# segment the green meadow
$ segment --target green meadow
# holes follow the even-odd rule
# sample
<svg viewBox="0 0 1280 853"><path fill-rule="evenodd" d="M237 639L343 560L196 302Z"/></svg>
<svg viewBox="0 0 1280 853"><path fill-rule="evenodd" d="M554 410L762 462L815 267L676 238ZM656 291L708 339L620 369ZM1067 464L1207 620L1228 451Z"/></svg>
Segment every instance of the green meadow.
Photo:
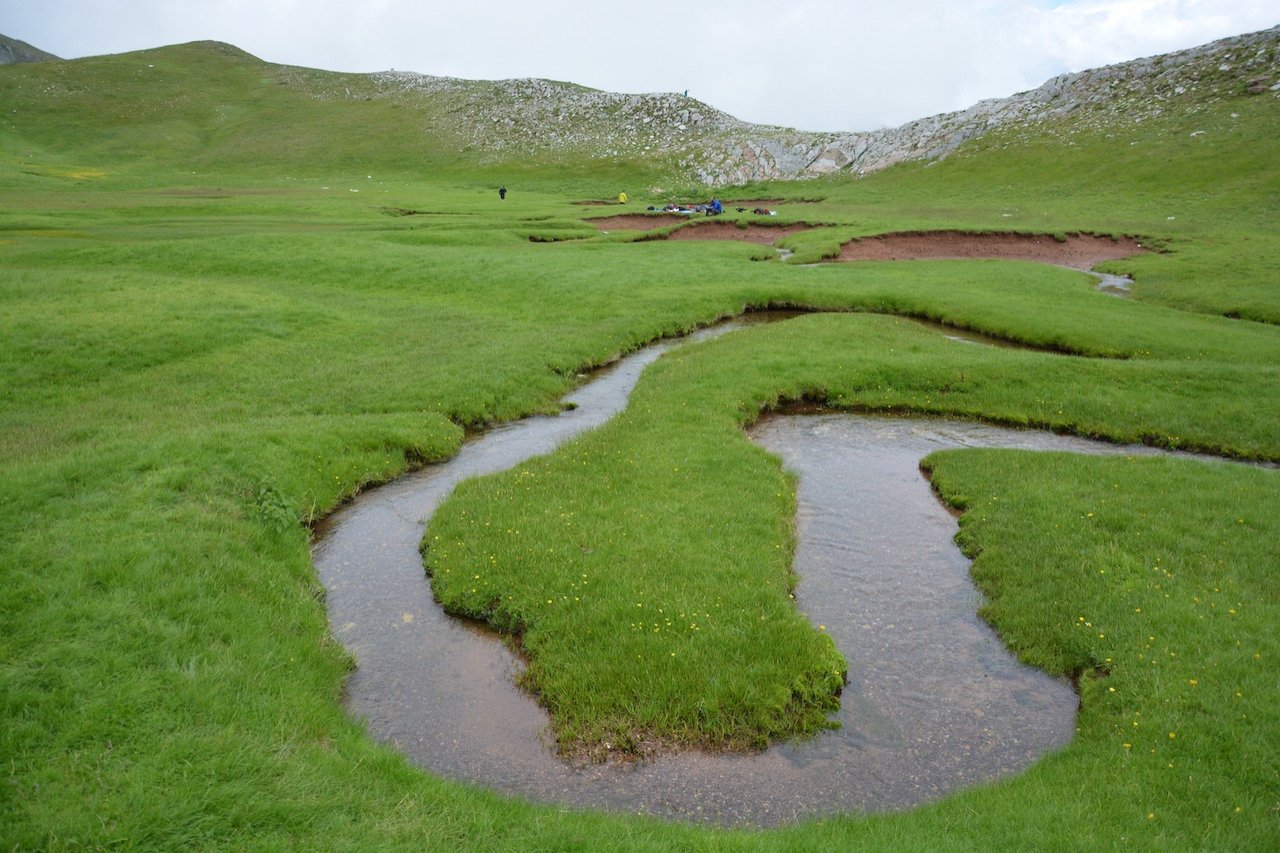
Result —
<svg viewBox="0 0 1280 853"><path fill-rule="evenodd" d="M1077 117L979 138L938 164L905 164L876 175L728 189L727 199L781 198L777 220L822 226L783 239L793 257L741 242L639 240L640 232L601 232L583 218L621 210L573 203L630 194L629 210L709 193L672 180L659 164L577 154L554 162L487 160L433 117L451 105L376 97L358 77L270 66L224 46L192 45L97 59L0 67L0 737L0 844L9 848L815 849L1040 848L1276 849L1280 832L1280 486L1280 438L1280 104L1273 95L1231 97L1140 123L1091 124ZM729 830L533 805L421 772L347 716L339 703L353 660L331 635L309 551L312 525L361 489L455 454L470 431L557 407L583 373L653 341L771 305L813 312L672 351L647 370L622 416L547 456L462 486L431 520L423 565L443 606L504 629L530 659L523 683L551 711L557 743L568 755L597 756L606 744L747 749L820 730L851 667L791 600L794 485L775 459L746 441L743 426L792 401L841 410L952 416L1211 454L1219 461L962 450L934 454L924 465L941 499L954 508L987 618L1021 660L1077 682L1081 700L1076 739L1021 774L899 814L843 816L765 831ZM996 260L815 263L857 235L931 229L1134 235L1160 250L1105 265L1136 279L1129 300L1098 293L1091 275L1039 264ZM1014 347L960 345L918 319L985 334Z"/></svg>

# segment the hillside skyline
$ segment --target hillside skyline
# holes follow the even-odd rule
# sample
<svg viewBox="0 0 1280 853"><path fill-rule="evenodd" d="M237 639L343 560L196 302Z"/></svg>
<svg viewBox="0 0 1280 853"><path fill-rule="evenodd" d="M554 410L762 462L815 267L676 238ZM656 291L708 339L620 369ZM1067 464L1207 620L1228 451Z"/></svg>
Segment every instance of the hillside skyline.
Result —
<svg viewBox="0 0 1280 853"><path fill-rule="evenodd" d="M1208 3L1175 3L1170 0L1118 0L1114 2L1015 0L937 8L925 3L862 6L856 11L798 3L782 13L761 3L703 4L694 9L661 0L642 9L589 12L559 1L531 10L498 2L444 10L412 8L392 1L372 9L329 0L304 18L289 4L259 3L251 13L237 2L145 4L125 18L80 0L54 0L39 7L14 8L6 16L6 35L67 59L118 53L211 39L233 44L268 62L343 72L399 70L472 80L535 78L565 81L605 91L629 93L682 92L744 121L814 131L852 132L897 126L917 118L965 108L981 100L1033 89L1056 75L1183 49L1276 25L1274 10L1251 0Z"/></svg>

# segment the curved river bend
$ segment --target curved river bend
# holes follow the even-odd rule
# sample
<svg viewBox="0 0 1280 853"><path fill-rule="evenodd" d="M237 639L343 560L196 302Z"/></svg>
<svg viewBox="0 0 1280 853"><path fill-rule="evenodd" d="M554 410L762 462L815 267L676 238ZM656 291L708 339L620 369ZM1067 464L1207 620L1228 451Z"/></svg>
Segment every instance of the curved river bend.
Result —
<svg viewBox="0 0 1280 853"><path fill-rule="evenodd" d="M957 527L917 468L920 458L943 447L989 446L1100 452L1148 452L1044 433L1000 429L969 423L832 415L764 418L750 436L798 473L797 602L812 622L824 625L848 660L850 676L834 731L751 755L675 754L633 765L569 766L546 747L546 712L512 684L519 662L490 631L446 615L434 601L418 550L427 518L458 482L470 476L504 470L604 421L622 409L642 369L675 343L665 341L623 360L566 398L575 408L557 417L536 417L500 427L465 445L457 457L364 493L330 517L312 555L325 587L332 630L359 664L347 683L347 708L366 721L372 734L432 773L538 801L722 824L771 825L813 815L900 809L939 798L950 791L1022 769L1072 738L1077 697L1068 684L1017 663L976 613L980 598L968 578L968 561L951 542Z"/></svg>

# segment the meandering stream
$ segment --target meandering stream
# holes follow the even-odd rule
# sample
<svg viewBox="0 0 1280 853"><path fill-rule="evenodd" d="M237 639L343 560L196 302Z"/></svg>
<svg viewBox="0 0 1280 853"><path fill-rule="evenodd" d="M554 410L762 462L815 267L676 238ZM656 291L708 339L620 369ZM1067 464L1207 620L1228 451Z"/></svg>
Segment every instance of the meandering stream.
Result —
<svg viewBox="0 0 1280 853"><path fill-rule="evenodd" d="M764 418L750 435L799 474L798 604L814 623L823 623L849 661L850 683L843 694L839 729L752 755L676 754L629 766L570 767L545 746L546 713L512 684L518 662L490 631L445 615L434 601L418 550L427 518L463 478L509 468L620 412L643 368L676 343L663 342L623 360L565 398L576 407L557 417L537 417L500 427L465 445L456 457L362 494L330 518L312 552L326 589L333 633L358 660L345 697L350 712L366 720L372 734L432 773L538 801L725 824L772 825L806 815L900 809L938 798L955 789L1023 769L1041 755L1065 745L1072 736L1077 698L1068 684L1018 664L975 613L980 600L968 577L968 562L952 542L957 527L917 469L920 458L943 447L990 446L1099 452L1149 452L1041 433L998 429L975 424L833 415Z"/></svg>

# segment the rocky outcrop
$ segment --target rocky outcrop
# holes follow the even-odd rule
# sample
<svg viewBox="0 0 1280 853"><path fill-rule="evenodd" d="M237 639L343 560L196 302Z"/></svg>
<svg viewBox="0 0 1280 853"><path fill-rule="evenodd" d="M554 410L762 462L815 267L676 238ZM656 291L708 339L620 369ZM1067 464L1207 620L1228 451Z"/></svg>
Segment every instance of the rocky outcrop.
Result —
<svg viewBox="0 0 1280 853"><path fill-rule="evenodd" d="M403 71L390 71L371 75L381 97L425 97L433 100L433 111L442 108L474 146L507 157L513 149L534 154L561 151L605 157L642 156L678 150L692 141L707 142L745 134L753 127L696 100L676 94L617 94L559 82L529 78L500 81L477 81L424 75Z"/></svg>
<svg viewBox="0 0 1280 853"><path fill-rule="evenodd" d="M895 128L853 133L812 133L745 123L693 99L676 94L617 94L546 80L471 81L394 71L371 75L376 97L425 99L436 131L446 125L480 157L509 160L514 152L525 157L631 158L661 162L711 187L761 180L809 178L839 172L868 173L908 160L932 160L945 157L967 142L998 129L1048 122L1067 115L1116 122L1138 122L1181 104L1196 106L1217 98L1250 94L1280 98L1280 26L1262 32L1226 39L1185 51L1055 77L1035 90L977 103L965 110L920 119Z"/></svg>
<svg viewBox="0 0 1280 853"><path fill-rule="evenodd" d="M0 35L0 65L33 62L58 59L58 57L34 47L26 42Z"/></svg>
<svg viewBox="0 0 1280 853"><path fill-rule="evenodd" d="M1193 49L1055 77L1034 90L999 99L984 100L963 111L932 116L891 129L824 137L814 134L782 138L774 128L727 141L720 149L705 151L706 163L697 169L698 178L711 185L739 183L752 180L813 177L839 171L872 172L905 160L930 160L945 157L966 142L998 128L1044 122L1073 112L1092 113L1139 122L1176 105L1180 98L1202 104L1207 100L1246 93L1280 95L1280 26L1261 32L1222 40ZM776 156L782 146L791 156Z"/></svg>

